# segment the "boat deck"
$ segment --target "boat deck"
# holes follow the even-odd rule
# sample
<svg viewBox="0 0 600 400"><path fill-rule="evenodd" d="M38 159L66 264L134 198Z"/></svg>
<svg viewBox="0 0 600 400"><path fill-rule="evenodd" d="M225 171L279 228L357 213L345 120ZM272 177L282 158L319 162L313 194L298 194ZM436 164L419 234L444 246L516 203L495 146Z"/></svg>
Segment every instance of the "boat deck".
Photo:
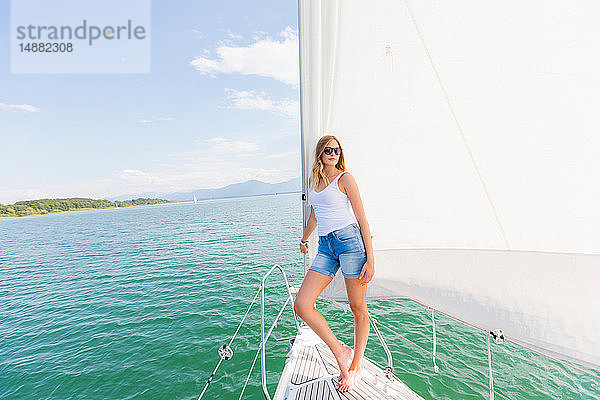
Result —
<svg viewBox="0 0 600 400"><path fill-rule="evenodd" d="M395 378L392 382L385 376L383 370L365 357L363 359L363 378L356 388L349 392L340 392L334 388L340 372L335 359L327 345L307 326L302 326L297 335L287 360L273 400L310 400L314 399L333 400L357 399L398 400L424 400L402 382Z"/></svg>

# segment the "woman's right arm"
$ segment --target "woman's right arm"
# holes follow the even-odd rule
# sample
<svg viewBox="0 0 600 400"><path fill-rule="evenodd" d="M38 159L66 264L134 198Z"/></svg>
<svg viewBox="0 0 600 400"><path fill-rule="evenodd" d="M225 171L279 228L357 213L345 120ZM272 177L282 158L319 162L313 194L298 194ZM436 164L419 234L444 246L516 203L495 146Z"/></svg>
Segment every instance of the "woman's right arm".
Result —
<svg viewBox="0 0 600 400"><path fill-rule="evenodd" d="M315 216L313 207L311 205L311 212L308 220L302 237L302 241L307 241L310 236L316 227L317 225L316 217ZM300 244L300 249L302 253L306 253L308 250L308 242L306 245L302 244Z"/></svg>

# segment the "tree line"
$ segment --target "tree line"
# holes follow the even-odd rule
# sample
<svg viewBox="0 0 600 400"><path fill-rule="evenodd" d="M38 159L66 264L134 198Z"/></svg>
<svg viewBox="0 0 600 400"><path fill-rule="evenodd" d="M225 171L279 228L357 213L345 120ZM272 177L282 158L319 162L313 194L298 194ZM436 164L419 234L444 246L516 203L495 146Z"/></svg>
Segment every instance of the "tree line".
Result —
<svg viewBox="0 0 600 400"><path fill-rule="evenodd" d="M0 217L15 217L53 213L69 211L97 209L116 208L145 205L169 203L170 201L160 199L140 198L123 201L111 201L102 199L80 198L65 198L61 199L46 199L22 201L16 202L11 205L6 205L0 204Z"/></svg>

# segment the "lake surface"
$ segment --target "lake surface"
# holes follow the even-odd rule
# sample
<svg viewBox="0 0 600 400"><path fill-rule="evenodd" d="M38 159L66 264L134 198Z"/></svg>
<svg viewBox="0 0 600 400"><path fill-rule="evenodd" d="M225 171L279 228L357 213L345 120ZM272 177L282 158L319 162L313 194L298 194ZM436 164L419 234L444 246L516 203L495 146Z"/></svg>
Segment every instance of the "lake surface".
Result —
<svg viewBox="0 0 600 400"><path fill-rule="evenodd" d="M231 338L257 290L262 275L275 263L283 266L292 284L300 284L303 274L303 259L298 247L302 224L300 194L202 201L197 204L176 204L60 214L0 220L0 399L197 399L218 360L217 348ZM600 380L509 344L493 345L494 387L509 399L591 399L600 398ZM426 399L489 399L488 391L438 361L439 373L434 373L431 357L399 337L381 328L394 357L395 375ZM485 335L439 315L437 319L437 355L478 380L487 383L487 355ZM232 346L235 356L221 365L204 399L237 399L258 348L260 332L260 309L256 302ZM369 303L370 311L383 326L389 326L430 351L432 346L431 315L427 309L404 300L377 300ZM318 300L317 305L341 340L353 345L353 315L326 301ZM267 365L269 390L273 395L290 345L272 340L267 345ZM268 290L269 327L285 297L279 278L274 277ZM243 399L262 399L259 356ZM385 354L372 329L365 355L380 365L386 365ZM295 334L291 310L286 310L273 334L279 339Z"/></svg>

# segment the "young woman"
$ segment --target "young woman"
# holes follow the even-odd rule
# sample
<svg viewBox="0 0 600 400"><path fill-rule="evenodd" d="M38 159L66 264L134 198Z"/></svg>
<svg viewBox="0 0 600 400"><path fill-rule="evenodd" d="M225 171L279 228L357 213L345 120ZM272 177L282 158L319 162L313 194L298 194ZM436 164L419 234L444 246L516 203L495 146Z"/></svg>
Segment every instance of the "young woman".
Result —
<svg viewBox="0 0 600 400"><path fill-rule="evenodd" d="M369 321L366 302L367 283L371 280L374 274L374 260L370 230L364 211L357 184L351 174L346 171L343 152L338 139L330 135L320 137L315 150L315 161L312 168L309 187L308 201L311 205L311 212L300 245L301 252L306 253L308 249L308 238L315 228L318 227L319 241L318 252L296 296L294 307L296 312L329 347L337 360L341 373L335 388L344 392L351 391L361 378L361 363L369 333ZM323 316L314 307L315 301L340 268L344 277L350 307L354 315L354 356L349 367L348 362L352 356L352 349L342 344L332 332Z"/></svg>

